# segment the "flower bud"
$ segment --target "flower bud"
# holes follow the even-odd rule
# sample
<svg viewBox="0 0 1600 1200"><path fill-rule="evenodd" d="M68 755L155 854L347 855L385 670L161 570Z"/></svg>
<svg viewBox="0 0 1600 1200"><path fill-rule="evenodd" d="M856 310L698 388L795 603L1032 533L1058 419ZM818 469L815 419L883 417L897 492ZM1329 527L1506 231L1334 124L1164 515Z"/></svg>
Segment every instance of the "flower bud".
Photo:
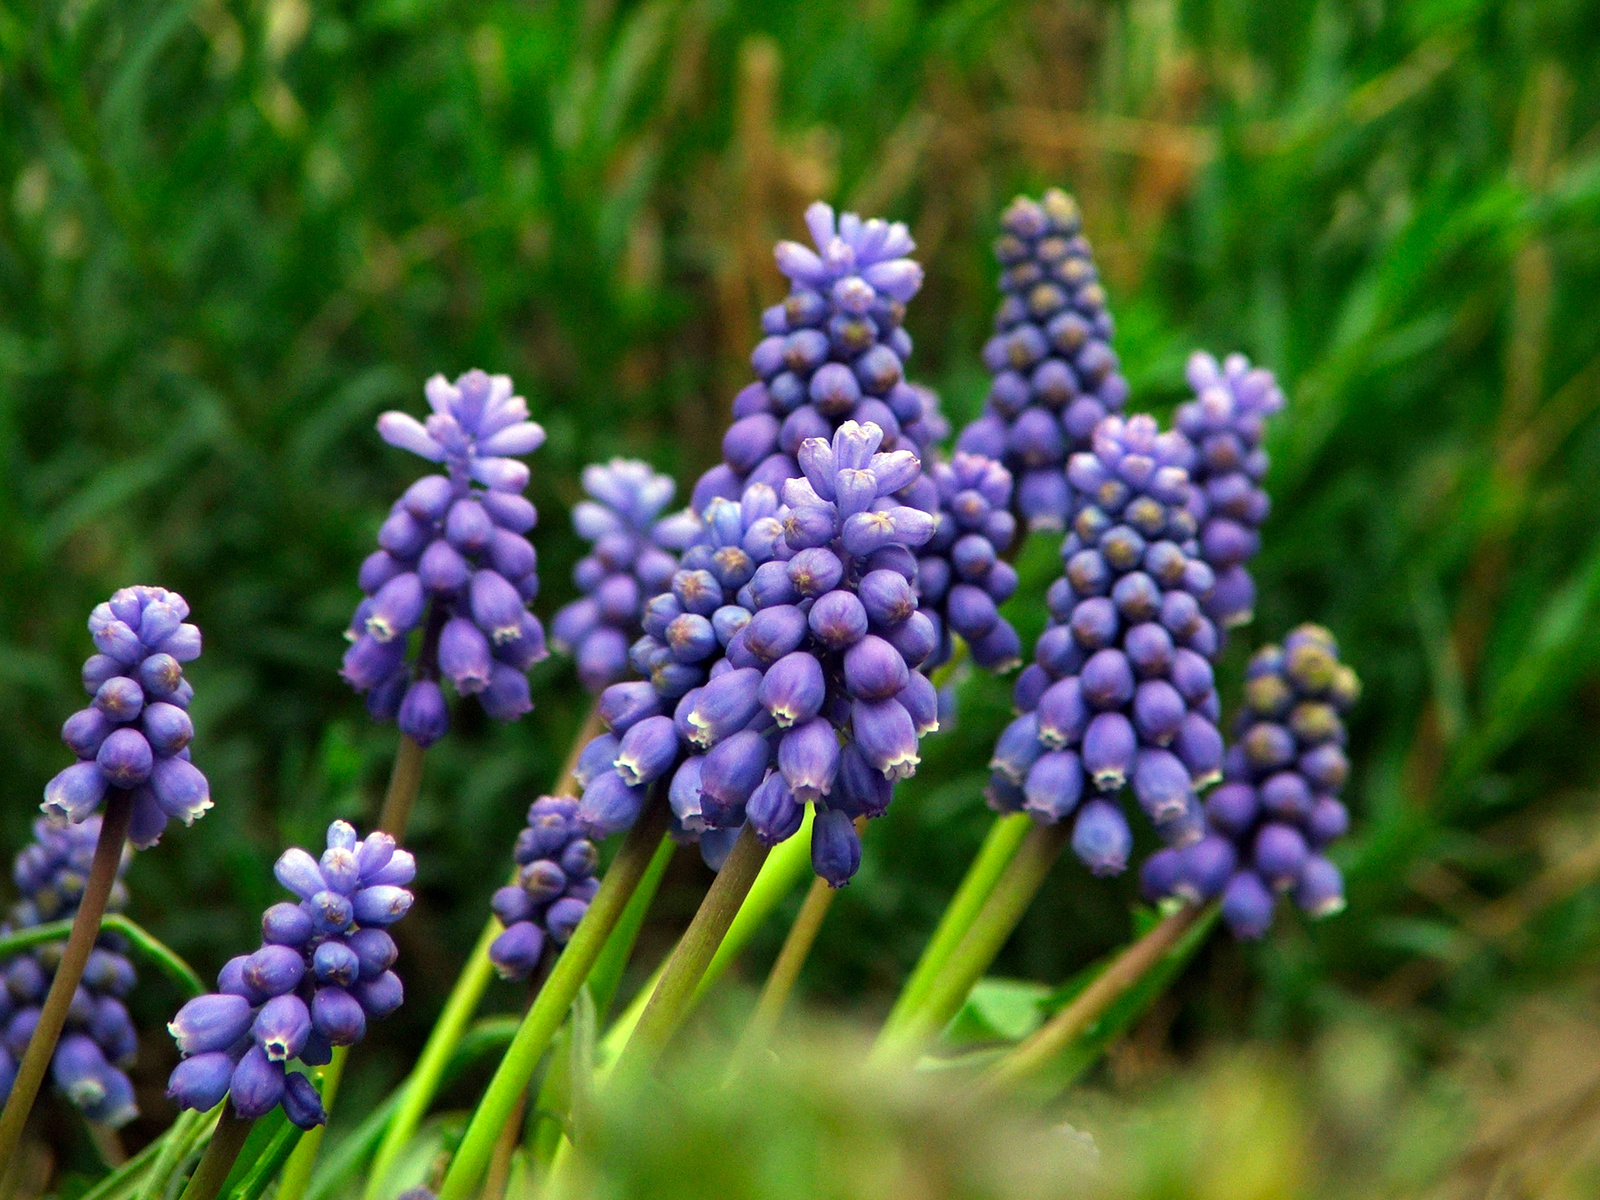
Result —
<svg viewBox="0 0 1600 1200"><path fill-rule="evenodd" d="M1270 926L1273 914L1273 897L1254 871L1242 870L1234 874L1224 891L1221 906L1222 917L1236 938L1251 940L1260 938Z"/></svg>
<svg viewBox="0 0 1600 1200"><path fill-rule="evenodd" d="M311 1006L311 1016L314 1028L334 1046L352 1045L364 1035L367 1018L362 1006L350 990L330 985L319 987L315 992Z"/></svg>
<svg viewBox="0 0 1600 1200"><path fill-rule="evenodd" d="M272 1061L281 1062L298 1056L311 1030L311 1016L304 1002L295 994L275 996L264 1005L256 1016L252 1029L256 1044Z"/></svg>
<svg viewBox="0 0 1600 1200"><path fill-rule="evenodd" d="M228 1092L235 1065L231 1055L217 1051L196 1054L179 1062L170 1075L166 1094L178 1108L206 1112L220 1104Z"/></svg>
<svg viewBox="0 0 1600 1200"><path fill-rule="evenodd" d="M185 1056L200 1055L228 1049L250 1030L254 1015L251 1004L242 996L218 993L199 996L185 1003L166 1028L176 1041L179 1053Z"/></svg>
<svg viewBox="0 0 1600 1200"><path fill-rule="evenodd" d="M270 906L264 913L262 919L262 937L264 942L296 948L304 947L314 934L312 918L297 905L285 901Z"/></svg>
<svg viewBox="0 0 1600 1200"><path fill-rule="evenodd" d="M1072 840L1073 851L1089 868L1093 874L1101 876L1119 874L1126 868L1128 856L1132 848L1132 833L1121 811L1107 800L1095 798L1082 805L1075 822Z"/></svg>
<svg viewBox="0 0 1600 1200"><path fill-rule="evenodd" d="M312 957L313 974L319 983L330 983L346 986L353 982L359 973L360 963L356 953L349 945L339 940L328 940L317 946Z"/></svg>
<svg viewBox="0 0 1600 1200"><path fill-rule="evenodd" d="M545 937L544 931L528 919L509 924L490 946L489 957L502 979L525 979L536 969L544 951Z"/></svg>
<svg viewBox="0 0 1600 1200"><path fill-rule="evenodd" d="M301 1130L309 1130L326 1123L327 1115L315 1086L305 1075L299 1072L287 1072L281 1101L285 1115L290 1122Z"/></svg>
<svg viewBox="0 0 1600 1200"><path fill-rule="evenodd" d="M285 1072L281 1062L269 1059L260 1046L250 1046L233 1071L229 1089L234 1109L239 1119L254 1119L264 1116L279 1103L285 1089Z"/></svg>
<svg viewBox="0 0 1600 1200"><path fill-rule="evenodd" d="M851 819L846 813L834 808L817 812L812 828L811 851L813 870L833 888L845 886L860 867L861 847Z"/></svg>
<svg viewBox="0 0 1600 1200"><path fill-rule="evenodd" d="M382 1019L397 1010L403 1002L403 986L399 977L392 971L387 971L371 979L359 981L352 992L369 1019Z"/></svg>

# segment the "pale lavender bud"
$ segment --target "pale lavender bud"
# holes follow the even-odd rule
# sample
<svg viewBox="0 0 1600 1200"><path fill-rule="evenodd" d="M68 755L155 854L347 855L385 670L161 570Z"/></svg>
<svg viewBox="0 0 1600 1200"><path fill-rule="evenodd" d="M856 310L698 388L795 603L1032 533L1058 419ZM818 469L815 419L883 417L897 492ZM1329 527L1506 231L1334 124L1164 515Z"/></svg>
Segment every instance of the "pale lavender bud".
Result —
<svg viewBox="0 0 1600 1200"><path fill-rule="evenodd" d="M254 1014L251 1004L242 996L218 993L199 996L185 1003L166 1028L176 1041L180 1054L187 1056L228 1049L250 1030Z"/></svg>
<svg viewBox="0 0 1600 1200"><path fill-rule="evenodd" d="M1028 772L1023 789L1026 811L1045 822L1054 824L1073 811L1081 798L1085 781L1082 764L1077 754L1069 750L1055 750L1039 757Z"/></svg>
<svg viewBox="0 0 1600 1200"><path fill-rule="evenodd" d="M1260 938L1271 925L1273 910L1273 897L1261 880L1252 870L1241 870L1234 874L1223 893L1220 912L1236 938L1251 940Z"/></svg>
<svg viewBox="0 0 1600 1200"><path fill-rule="evenodd" d="M1126 867L1132 848L1132 833L1121 811L1107 800L1095 798L1082 805L1075 822L1072 840L1073 851L1096 876L1120 874Z"/></svg>
<svg viewBox="0 0 1600 1200"><path fill-rule="evenodd" d="M1132 771L1138 747L1135 729L1121 712L1101 712L1091 720L1085 731L1082 744L1083 765L1100 791L1112 791L1122 787Z"/></svg>
<svg viewBox="0 0 1600 1200"><path fill-rule="evenodd" d="M281 902L270 906L262 915L262 937L264 942L298 948L303 947L313 936L313 925L310 916L297 905L289 902Z"/></svg>

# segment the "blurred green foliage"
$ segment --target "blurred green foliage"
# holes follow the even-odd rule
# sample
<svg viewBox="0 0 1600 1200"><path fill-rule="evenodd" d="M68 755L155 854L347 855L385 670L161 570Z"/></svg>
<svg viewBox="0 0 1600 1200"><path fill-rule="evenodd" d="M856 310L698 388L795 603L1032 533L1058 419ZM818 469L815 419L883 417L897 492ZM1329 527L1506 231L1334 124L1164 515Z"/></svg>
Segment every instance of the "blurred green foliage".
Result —
<svg viewBox="0 0 1600 1200"><path fill-rule="evenodd" d="M769 251L814 196L911 223L929 282L910 310L914 376L939 388L956 421L978 411L986 382L976 356L995 300L987 241L1009 196L1060 182L1078 193L1107 280L1136 407L1169 411L1190 349L1242 350L1279 372L1291 404L1272 432L1274 510L1258 565L1259 615L1230 650L1228 680L1251 648L1310 618L1331 626L1368 685L1354 722L1349 912L1315 928L1287 915L1259 949L1216 939L1094 1077L1110 1089L1138 1088L1180 1057L1255 1038L1310 1056L1347 1028L1382 1049L1385 1104L1470 1114L1430 1093L1427 1074L1535 996L1572 996L1600 963L1600 633L1600 239L1600 8L1570 0L1351 0L740 4L730 0L447 2L440 0L72 0L0 6L0 724L9 731L0 841L20 846L43 783L65 761L56 726L77 704L86 611L119 584L158 581L189 596L208 643L195 668L197 748L218 807L135 864L133 914L207 973L250 940L282 844L310 840L332 815L372 818L394 744L335 676L358 563L413 465L371 431L383 408L420 409L423 378L476 365L511 373L552 436L534 460L548 615L567 595L576 548L566 522L582 463L617 453L643 455L687 484L714 459L728 400L746 378L759 307L781 293ZM359 1060L344 1103L368 1107L414 1052L472 936L524 805L550 782L585 705L563 663L536 672L537 712L508 730L472 717L433 755L414 831L423 901L402 929L410 1003ZM804 979L812 1001L863 1016L882 1013L988 824L977 790L1008 700L1001 683L966 683L958 728L927 743L923 771L869 836L863 872L835 907ZM1132 881L1104 884L1063 863L1001 960L1004 973L1056 985L1127 936ZM660 953L706 878L687 858L674 870L641 953ZM159 1093L171 1047L155 1032L138 1073L148 1135L166 1120ZM1027 547L1016 624L1034 632L1054 548ZM151 1031L175 1001L151 980L135 1006ZM758 979L782 933L773 928L745 966Z"/></svg>

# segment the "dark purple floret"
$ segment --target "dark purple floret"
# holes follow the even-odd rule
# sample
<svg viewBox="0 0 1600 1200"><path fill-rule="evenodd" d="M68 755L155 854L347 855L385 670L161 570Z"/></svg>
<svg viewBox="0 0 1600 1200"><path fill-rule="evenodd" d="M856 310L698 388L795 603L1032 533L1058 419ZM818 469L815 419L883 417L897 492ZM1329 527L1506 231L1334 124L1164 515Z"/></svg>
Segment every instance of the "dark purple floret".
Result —
<svg viewBox="0 0 1600 1200"><path fill-rule="evenodd" d="M1271 925L1274 894L1287 892L1312 917L1331 915L1344 907L1343 881L1338 869L1324 854L1327 846L1347 831L1350 820L1338 794L1348 772L1343 718L1360 694L1354 670L1339 662L1336 642L1326 628L1303 624L1288 635L1282 647L1268 646L1253 656L1246 673L1245 702L1235 727L1235 743L1225 759L1224 781L1205 801L1207 836L1181 852L1177 873L1166 893L1197 901L1222 896L1222 915L1238 938L1260 938Z"/></svg>
<svg viewBox="0 0 1600 1200"><path fill-rule="evenodd" d="M1262 442L1266 419L1284 408L1285 398L1271 371L1253 367L1242 354L1232 354L1220 365L1211 354L1196 352L1187 363L1187 378L1197 398L1179 407L1174 418L1176 428L1188 437L1197 450L1190 474L1202 500L1199 539L1202 556L1216 574L1216 585L1206 605L1207 613L1223 630L1251 620L1256 590L1246 565L1259 548L1259 529L1269 512L1270 501L1261 484L1269 464Z"/></svg>
<svg viewBox="0 0 1600 1200"><path fill-rule="evenodd" d="M517 883L498 890L491 905L505 929L490 947L490 958L502 978L527 979L537 968L547 946L563 947L586 911L593 892L598 854L578 820L578 802L571 798L543 796L528 809L528 824L517 839L515 857L520 869ZM650 727L652 721L665 722L665 733L672 734L670 719L652 718L633 727L628 736ZM677 754L675 740L667 743L673 755Z"/></svg>
<svg viewBox="0 0 1600 1200"><path fill-rule="evenodd" d="M230 1092L240 1117L259 1118L281 1103L287 1118L301 1129L321 1124L327 1119L314 1085L302 1073L286 1070L290 1060L325 1066L333 1046L350 1045L362 1038L369 1019L380 1019L398 1008L404 989L391 969L397 952L386 927L401 918L411 905L415 861L388 835L377 831L360 841L351 825L337 820L328 828L326 848L319 858L297 847L283 853L273 874L299 901L273 904L263 915L263 944L256 952L231 959L218 975L218 991L189 1000L167 1026L183 1058L169 1078L168 1095L180 1108L210 1109Z"/></svg>
<svg viewBox="0 0 1600 1200"><path fill-rule="evenodd" d="M528 484L529 470L520 458L541 446L545 431L529 419L525 399L512 394L511 379L473 370L452 384L439 374L424 389L432 410L425 424L402 412L383 413L377 425L383 440L447 468L414 482L394 505L378 533L379 548L363 562L358 580L365 598L353 617L342 673L356 690L367 693L369 711L378 720L397 720L403 733L425 747L444 735L449 722L439 678L449 679L459 695L475 695L491 718L510 722L532 708L525 672L547 654L543 627L527 607L538 593L537 556L526 536L538 520L533 505L520 494ZM416 660L407 662L411 635L421 630Z"/></svg>
<svg viewBox="0 0 1600 1200"><path fill-rule="evenodd" d="M1112 322L1076 202L1061 190L1051 189L1038 201L1018 196L1003 214L995 251L1002 267L999 284L1003 296L995 317L995 331L982 353L993 380L984 413L959 434L958 449L1001 461L1017 478L1012 510L1031 528L1064 528L1070 518L1071 492L1062 473L1071 453L1086 450L1101 419L1121 411L1129 391L1110 346Z"/></svg>
<svg viewBox="0 0 1600 1200"><path fill-rule="evenodd" d="M123 1000L137 981L122 938L110 933L99 936L52 1059L51 1071L58 1090L94 1122L120 1128L139 1114L127 1072L138 1052L138 1035ZM34 823L34 840L14 859L13 880L22 896L0 924L0 935L72 917L77 911L100 831L101 816L95 814L64 828L42 818ZM18 1063L37 1022L64 943L51 943L27 950L0 964L0 1102L10 1093ZM122 876L132 856L125 850L107 909L119 912L128 902Z"/></svg>

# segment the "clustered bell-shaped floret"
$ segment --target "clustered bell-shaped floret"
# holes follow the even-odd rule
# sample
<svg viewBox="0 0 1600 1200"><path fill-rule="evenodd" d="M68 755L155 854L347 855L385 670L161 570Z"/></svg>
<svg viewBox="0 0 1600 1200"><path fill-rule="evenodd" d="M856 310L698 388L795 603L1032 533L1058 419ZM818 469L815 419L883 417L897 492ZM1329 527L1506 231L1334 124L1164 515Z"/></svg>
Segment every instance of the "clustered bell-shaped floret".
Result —
<svg viewBox="0 0 1600 1200"><path fill-rule="evenodd" d="M959 634L968 644L974 663L987 670L1006 672L1020 662L1021 639L997 608L1013 595L1018 583L1017 571L1002 557L1010 548L1016 535L1016 520L1010 511L1013 478L1003 465L988 457L958 451L949 463L935 462L926 473L937 488L939 513L934 534L922 549L916 578L920 610L934 620L940 643L923 670L947 662L951 651L950 633Z"/></svg>
<svg viewBox="0 0 1600 1200"><path fill-rule="evenodd" d="M262 915L262 945L253 953L232 958L217 976L218 991L187 1002L168 1026L183 1059L170 1075L167 1095L180 1107L207 1111L229 1094L240 1118L259 1118L281 1103L287 1119L304 1130L327 1120L316 1089L303 1073L285 1070L290 1059L314 1066L330 1063L333 1047L353 1045L363 1037L368 1021L387 1017L403 1003L403 986L392 968L398 951L386 928L407 913L414 897L406 887L415 876L415 859L384 832L374 832L361 841L350 824L336 820L328 829L326 851L317 859L298 847L285 852L275 865L274 875L298 900L275 904Z"/></svg>
<svg viewBox="0 0 1600 1200"><path fill-rule="evenodd" d="M1313 917L1331 916L1344 908L1344 886L1339 869L1323 854L1328 845L1347 831L1350 818L1338 796L1348 775L1343 718L1360 695L1356 672L1339 661L1337 643L1325 628L1308 624L1295 628L1280 647L1268 646L1253 656L1246 674L1245 701L1226 760L1223 783L1205 801L1207 836L1180 851L1153 854L1142 872L1142 888L1153 900L1175 895L1197 903L1221 895L1221 914L1237 938L1259 939L1271 925L1276 893L1290 893L1299 907Z"/></svg>
<svg viewBox="0 0 1600 1200"><path fill-rule="evenodd" d="M589 465L583 471L583 487L592 499L580 503L573 511L573 525L580 536L593 545L590 553L576 564L573 577L582 597L559 609L551 624L551 640L559 650L574 655L579 680L593 694L627 675L629 645L640 636L645 602L668 590L678 564L676 556L697 538L700 524L689 512L657 519L675 491L673 481L640 461L617 458L605 465Z"/></svg>
<svg viewBox="0 0 1600 1200"><path fill-rule="evenodd" d="M82 980L72 1000L50 1067L57 1087L89 1120L116 1128L138 1116L133 1087L125 1071L132 1066L138 1050L138 1034L123 1000L137 980L122 938L114 933L102 933L91 951ZM100 831L101 817L95 816L62 829L42 819L34 824L34 842L17 855L12 876L22 896L0 927L1 935L74 916L79 906ZM10 1094L17 1068L35 1028L65 943L52 943L34 948L0 963L0 1102ZM107 908L119 912L127 903L127 893L121 877L132 856L124 852Z"/></svg>
<svg viewBox="0 0 1600 1200"><path fill-rule="evenodd" d="M1151 417L1108 418L1094 436L1094 452L1075 455L1068 469L1083 500L1061 549L1065 571L1045 596L1051 619L1014 691L1019 717L1000 735L991 765L990 805L1001 811L1023 811L1048 824L1076 813L1072 844L1077 855L1097 874L1118 874L1126 867L1133 835L1115 797L1126 784L1164 841L1181 846L1200 837L1204 823L1196 791L1219 778L1224 746L1216 725L1219 709L1209 657L1217 651L1216 631L1201 610L1214 576L1193 554L1192 489L1182 463L1193 452L1180 435L1160 434Z"/></svg>
<svg viewBox="0 0 1600 1200"><path fill-rule="evenodd" d="M1198 451L1189 471L1205 503L1198 536L1201 555L1216 573L1216 585L1206 604L1207 614L1223 629L1247 623L1253 615L1255 587L1246 565L1260 547L1259 529L1269 513L1270 501L1261 484L1269 465L1262 443L1266 419L1284 408L1284 395L1271 371L1252 367L1244 355L1231 354L1220 367L1212 355L1198 351L1188 360L1187 378L1197 398L1180 406L1174 416L1175 427L1189 438Z"/></svg>
<svg viewBox="0 0 1600 1200"><path fill-rule="evenodd" d="M738 564L737 618L724 620L722 584L709 568L694 589L676 586L672 604L700 614L723 651L699 683L669 668L652 669L653 686L616 685L602 697L601 710L613 731L592 743L579 767L586 786L579 818L598 835L632 822L651 782L670 778L668 797L677 821L688 830L734 830L748 820L763 843L773 845L799 831L806 802L816 805L811 849L816 873L839 887L859 866L860 848L852 820L885 812L896 780L914 773L920 735L937 726L936 700L931 683L916 670L937 647L936 626L917 606L915 549L932 537L935 517L894 499L921 472L918 457L908 450L882 451L882 430L847 420L830 439L811 438L798 449L802 477L784 485L785 507L769 518L736 521L714 505L707 512L708 529L749 530L730 562ZM698 626L676 638L688 646L706 642L706 631ZM656 640L677 644L670 627ZM695 560L699 547L685 554L685 569Z"/></svg>
<svg viewBox="0 0 1600 1200"><path fill-rule="evenodd" d="M502 978L526 979L536 970L548 944L564 946L585 914L599 886L594 874L599 854L577 821L578 801L569 798L545 796L535 801L528 810L527 825L517 838L514 854L519 870L517 883L496 890L491 908L505 928L492 944L488 955Z"/></svg>
<svg viewBox="0 0 1600 1200"><path fill-rule="evenodd" d="M1073 504L1062 466L1074 451L1086 450L1101 419L1122 409L1129 391L1110 343L1114 329L1075 200L1053 188L1038 201L1018 196L1002 215L1002 232L994 247L1002 268L1000 286L1003 296L995 318L995 333L984 346L983 359L993 378L984 413L961 432L957 448L1002 461L1017 479L1014 508L1030 528L1065 528Z"/></svg>
<svg viewBox="0 0 1600 1200"><path fill-rule="evenodd" d="M378 533L379 549L363 562L358 580L365 597L352 618L342 674L356 690L367 694L369 711L379 720L397 720L402 731L422 746L430 745L448 730L448 711L439 678L447 678L460 695L475 695L491 718L509 722L532 709L526 671L547 654L544 629L527 607L538 592L537 554L526 536L538 520L534 507L522 494L530 475L518 457L536 450L546 437L507 377L472 370L452 384L440 375L429 380L424 391L433 410L425 424L402 412L387 412L377 422L383 440L445 466L448 473L424 476L411 485L393 507ZM406 662L410 634L424 629L416 664Z"/></svg>
<svg viewBox="0 0 1600 1200"><path fill-rule="evenodd" d="M762 482L776 489L801 474L795 457L807 438L829 438L843 421L871 422L882 429L885 447L924 450L943 434L933 394L904 380L912 340L902 326L905 305L922 286L922 268L908 256L915 245L905 225L842 213L819 201L807 208L806 219L816 250L786 240L776 246L777 265L792 284L788 298L762 315L763 337L750 358L759 380L743 389L733 402L734 423L723 438L723 462L703 475L693 491L692 508L701 513L713 497L739 498L750 483Z"/></svg>
<svg viewBox="0 0 1600 1200"><path fill-rule="evenodd" d="M62 739L80 761L57 774L46 787L42 811L55 823L80 823L96 812L111 788L132 792L132 815L128 837L139 849L155 845L171 818L190 824L212 806L207 779L189 760L193 726L187 711L194 692L180 665L200 656L201 631L186 619L189 607L179 594L159 587L136 586L121 589L93 610L88 623L97 651L84 664L81 680L92 704L69 717L62 727Z"/></svg>

